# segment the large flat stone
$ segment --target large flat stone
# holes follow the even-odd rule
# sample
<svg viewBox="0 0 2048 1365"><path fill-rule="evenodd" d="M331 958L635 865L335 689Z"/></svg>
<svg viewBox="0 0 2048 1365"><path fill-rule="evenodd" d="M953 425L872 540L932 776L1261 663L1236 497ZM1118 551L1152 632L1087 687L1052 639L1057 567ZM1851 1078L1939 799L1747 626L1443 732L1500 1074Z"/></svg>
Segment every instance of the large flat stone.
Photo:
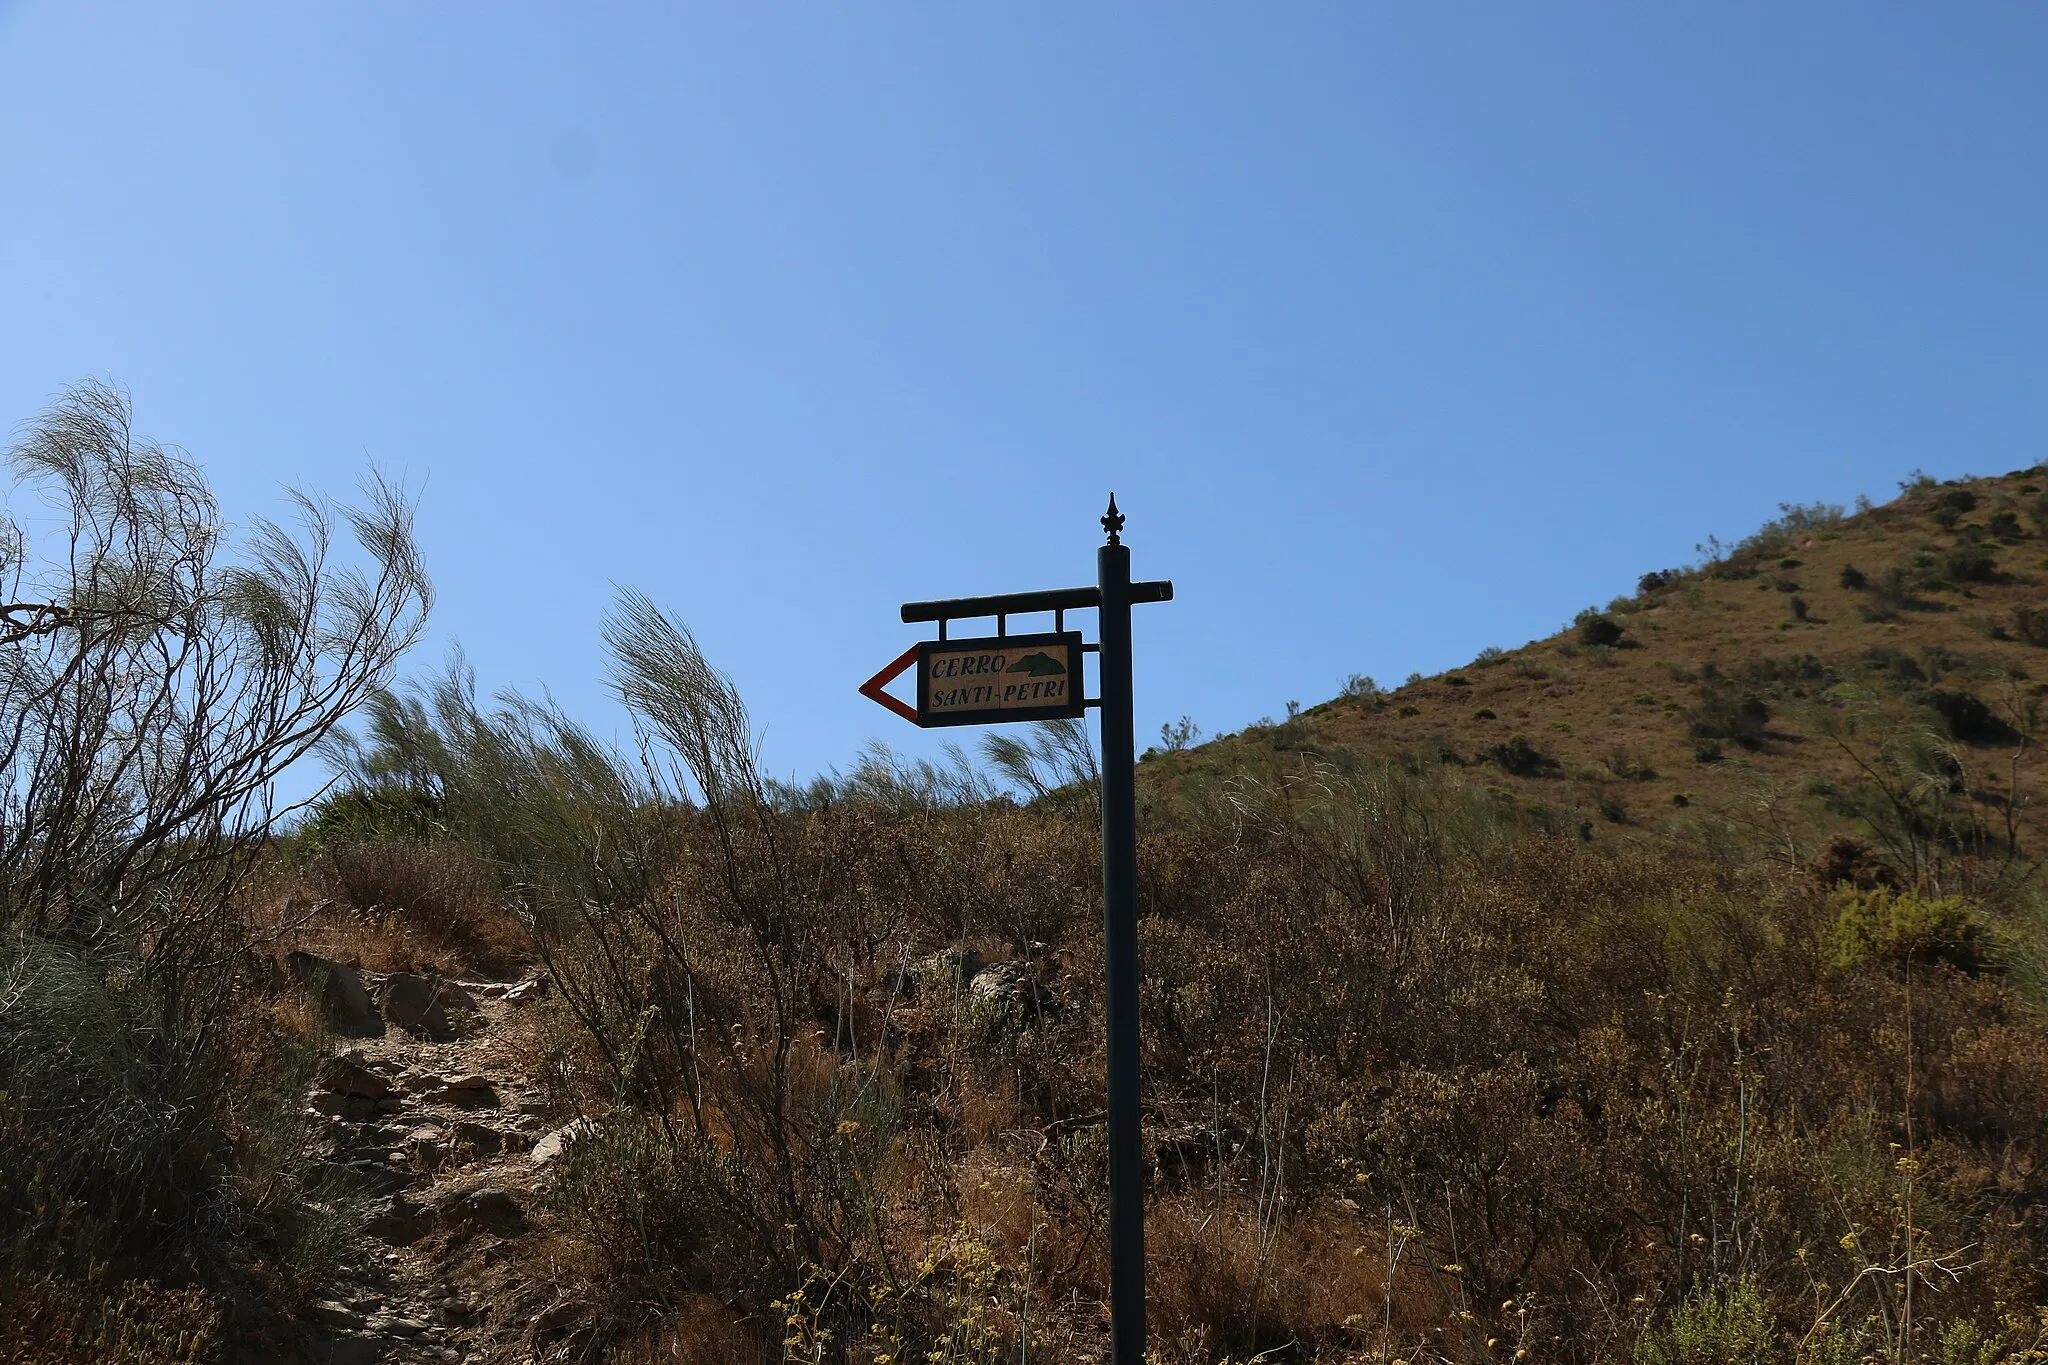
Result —
<svg viewBox="0 0 2048 1365"><path fill-rule="evenodd" d="M360 974L354 967L308 953L295 951L288 954L286 964L291 976L302 984L317 991L322 1005L332 1024L340 1031L356 1036L382 1036L385 1024L373 1005Z"/></svg>
<svg viewBox="0 0 2048 1365"><path fill-rule="evenodd" d="M454 1013L474 1014L476 1002L460 985L442 978L405 973L395 973L385 978L380 988L377 1003L385 1019L415 1034L437 1041L451 1041L456 1033Z"/></svg>
<svg viewBox="0 0 2048 1365"><path fill-rule="evenodd" d="M487 1187L453 1194L438 1203L436 1211L440 1224L457 1232L486 1232L504 1238L518 1237L528 1230L529 1223L525 1210L507 1190Z"/></svg>
<svg viewBox="0 0 2048 1365"><path fill-rule="evenodd" d="M392 1092L393 1086L384 1076L373 1070L367 1057L360 1049L351 1049L330 1059L323 1067L320 1080L322 1088L332 1094L364 1098L373 1102Z"/></svg>

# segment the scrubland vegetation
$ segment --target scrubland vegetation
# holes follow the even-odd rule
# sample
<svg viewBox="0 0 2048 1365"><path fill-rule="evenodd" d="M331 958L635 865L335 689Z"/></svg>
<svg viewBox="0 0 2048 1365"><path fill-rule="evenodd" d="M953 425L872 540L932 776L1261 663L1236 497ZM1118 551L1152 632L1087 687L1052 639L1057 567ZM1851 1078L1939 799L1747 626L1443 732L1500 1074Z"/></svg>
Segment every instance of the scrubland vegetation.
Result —
<svg viewBox="0 0 2048 1365"><path fill-rule="evenodd" d="M159 550L74 555L64 578L16 595L102 611L13 642L0 1022L1 1356L135 1361L294 1358L296 1316L362 1223L358 1194L324 1185L304 1153L307 1078L332 1045L315 1002L272 962L291 946L369 965L547 978L516 1045L558 1120L587 1119L519 1235L448 1246L447 1274L499 1292L474 1348L484 1360L1020 1362L1103 1358L1105 1273L1097 810L1086 736L1054 728L939 766L872 753L854 770L793 788L760 773L747 709L676 619L629 593L606 621L616 686L638 729L623 754L542 702L482 695L464 669L388 686L426 591L395 498L356 519L369 569L335 580L279 533L259 535L251 568L139 586ZM1723 807L1706 793L1669 826L1524 795L1544 783L1640 789L1670 758L1625 748L1592 779L1557 732L1475 713L1537 703L1493 682L1554 658L1622 682L1613 704L1727 755L1788 749L1777 693L1758 722L1726 653L1678 713L1633 701L1624 644L1648 631L1642 606L1588 616L1557 641L1387 694L1361 678L1336 703L1200 748L1188 721L1143 768L1140 850L1151 1330L1159 1360L1798 1362L1984 1365L2048 1358L2041 1163L2048 1138L2048 958L2024 774L1991 806L1971 733L2024 769L2031 713L1942 705L1919 692L1849 692L1835 663L1790 675L1870 770L1822 795ZM117 401L83 394L43 428L85 420L55 487L86 490L138 458ZM1494 747L1341 743L1326 727L1451 698ZM340 785L300 821L272 823L248 751L286 758L319 741ZM1720 557L1642 589L1679 612L1723 582ZM86 525L127 527L150 500L84 498ZM196 492L188 470L165 462L115 486ZM1752 550L1782 563L1822 526Z"/></svg>

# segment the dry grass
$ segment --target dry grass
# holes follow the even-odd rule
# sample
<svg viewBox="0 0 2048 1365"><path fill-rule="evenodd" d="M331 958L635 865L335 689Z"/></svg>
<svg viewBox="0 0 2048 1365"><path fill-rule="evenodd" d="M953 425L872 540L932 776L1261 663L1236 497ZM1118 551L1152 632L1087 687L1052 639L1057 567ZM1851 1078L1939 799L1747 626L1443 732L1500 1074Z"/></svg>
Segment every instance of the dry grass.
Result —
<svg viewBox="0 0 2048 1365"><path fill-rule="evenodd" d="M0 1357L14 1365L72 1365L83 1360L102 1365L197 1365L215 1359L225 1339L223 1309L211 1294L199 1288L172 1288L146 1279L108 1283L98 1275L82 1281L55 1275L15 1278L0 1285Z"/></svg>
<svg viewBox="0 0 2048 1365"><path fill-rule="evenodd" d="M533 963L533 946L527 930L502 902L495 882L475 851L447 841L391 839L338 842L303 863L274 857L260 873L246 897L260 921L287 929L280 945L381 971L417 971L431 968L449 975L511 976Z"/></svg>

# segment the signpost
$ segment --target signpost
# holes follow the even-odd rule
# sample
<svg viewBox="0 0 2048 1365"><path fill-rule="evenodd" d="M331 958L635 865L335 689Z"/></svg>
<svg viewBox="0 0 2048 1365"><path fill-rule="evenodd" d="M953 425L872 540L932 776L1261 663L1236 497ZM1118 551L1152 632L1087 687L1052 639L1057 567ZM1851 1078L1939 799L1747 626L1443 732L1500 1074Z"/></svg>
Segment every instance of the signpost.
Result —
<svg viewBox="0 0 2048 1365"><path fill-rule="evenodd" d="M1105 940L1105 1010L1107 1027L1111 1341L1113 1365L1144 1365L1146 1339L1143 1228L1143 1172L1139 1083L1138 955L1136 902L1135 739L1130 608L1136 604L1173 600L1170 581L1131 581L1129 550L1119 538L1125 521L1112 497L1102 523L1107 539L1097 552L1096 586L903 604L904 623L937 622L939 639L915 645L859 689L862 693L919 726L931 727L1080 717L1088 707L1100 707ZM1064 612L1084 607L1098 611L1098 643L1091 645L1065 629ZM1009 616L1052 612L1053 632L1012 636L1007 630ZM997 624L993 637L948 639L950 621L993 618ZM885 692L887 684L915 665L917 677L914 708ZM1081 658L1098 653L1098 698L1083 698Z"/></svg>

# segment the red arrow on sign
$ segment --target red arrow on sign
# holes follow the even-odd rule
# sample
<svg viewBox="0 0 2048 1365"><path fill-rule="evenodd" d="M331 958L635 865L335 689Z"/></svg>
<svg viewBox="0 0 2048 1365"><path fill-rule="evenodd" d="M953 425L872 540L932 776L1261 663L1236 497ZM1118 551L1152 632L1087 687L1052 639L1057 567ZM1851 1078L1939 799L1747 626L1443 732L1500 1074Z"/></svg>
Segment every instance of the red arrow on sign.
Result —
<svg viewBox="0 0 2048 1365"><path fill-rule="evenodd" d="M917 711L883 690L887 684L916 664L920 646L912 645L905 653L860 686L859 691L862 695L878 703L914 724L920 723Z"/></svg>

